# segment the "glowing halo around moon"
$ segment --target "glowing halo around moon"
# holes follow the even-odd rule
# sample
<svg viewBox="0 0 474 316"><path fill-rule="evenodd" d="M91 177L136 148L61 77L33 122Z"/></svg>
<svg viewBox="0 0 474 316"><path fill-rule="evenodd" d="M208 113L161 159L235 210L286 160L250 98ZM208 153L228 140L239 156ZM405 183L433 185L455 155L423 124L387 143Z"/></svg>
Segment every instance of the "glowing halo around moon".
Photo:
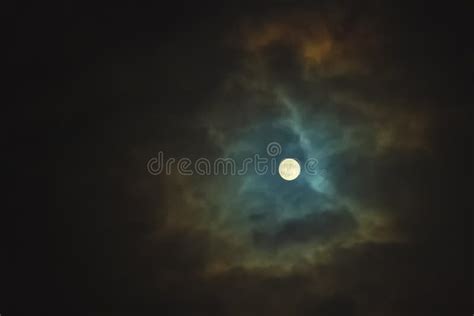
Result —
<svg viewBox="0 0 474 316"><path fill-rule="evenodd" d="M285 180L287 181L291 181L295 179L300 175L301 169L300 164L294 159L290 158L286 158L280 162L278 171L280 176Z"/></svg>

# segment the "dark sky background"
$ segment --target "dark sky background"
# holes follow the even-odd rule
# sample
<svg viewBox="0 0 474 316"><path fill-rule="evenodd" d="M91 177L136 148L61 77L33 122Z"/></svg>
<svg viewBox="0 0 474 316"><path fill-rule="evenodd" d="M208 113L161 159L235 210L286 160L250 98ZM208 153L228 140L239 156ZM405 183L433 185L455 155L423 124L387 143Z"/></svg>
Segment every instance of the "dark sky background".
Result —
<svg viewBox="0 0 474 316"><path fill-rule="evenodd" d="M445 5L334 1L272 1L264 3L204 4L94 6L54 4L12 5L6 9L15 29L8 61L14 65L15 104L6 110L7 156L14 158L14 179L7 194L12 199L4 213L14 221L10 240L14 240L5 296L0 311L1 315L40 314L125 315L345 315L472 315L472 272L472 77L474 61L471 49L472 7L453 2ZM317 158L324 173L320 178L302 176L295 182L286 182L275 176L208 176L150 175L145 168L148 160L162 150L169 157L237 157L263 152L270 141L280 142L286 155Z"/></svg>

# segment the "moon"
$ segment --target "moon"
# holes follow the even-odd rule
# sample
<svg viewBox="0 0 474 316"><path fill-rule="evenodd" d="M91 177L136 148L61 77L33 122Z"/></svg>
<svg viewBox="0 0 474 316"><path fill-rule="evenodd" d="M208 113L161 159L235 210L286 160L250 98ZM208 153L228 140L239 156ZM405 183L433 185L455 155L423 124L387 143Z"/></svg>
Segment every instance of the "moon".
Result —
<svg viewBox="0 0 474 316"><path fill-rule="evenodd" d="M300 169L300 164L296 160L291 158L287 158L287 159L282 160L279 165L279 174L284 180L291 181L297 178L300 174L301 168Z"/></svg>

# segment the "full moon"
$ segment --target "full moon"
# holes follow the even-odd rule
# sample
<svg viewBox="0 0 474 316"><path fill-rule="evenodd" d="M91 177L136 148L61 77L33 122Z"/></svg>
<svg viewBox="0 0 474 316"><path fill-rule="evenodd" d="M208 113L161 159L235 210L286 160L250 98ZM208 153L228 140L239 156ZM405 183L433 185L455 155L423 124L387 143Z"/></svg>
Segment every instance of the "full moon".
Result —
<svg viewBox="0 0 474 316"><path fill-rule="evenodd" d="M294 159L288 158L281 161L279 166L279 170L278 170L280 175L284 180L291 181L295 179L299 176L301 169L299 163Z"/></svg>

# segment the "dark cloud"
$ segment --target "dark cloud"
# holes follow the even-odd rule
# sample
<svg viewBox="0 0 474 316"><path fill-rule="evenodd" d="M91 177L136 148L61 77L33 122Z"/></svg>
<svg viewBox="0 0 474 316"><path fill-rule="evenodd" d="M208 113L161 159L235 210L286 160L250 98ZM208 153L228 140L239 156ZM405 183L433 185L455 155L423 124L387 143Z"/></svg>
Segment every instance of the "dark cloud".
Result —
<svg viewBox="0 0 474 316"><path fill-rule="evenodd" d="M349 233L357 227L357 223L351 213L344 209L340 210L331 210L315 211L303 217L294 219L290 219L280 224L275 233L271 234L259 232L254 232L254 239L257 244L273 247L283 246L289 243L302 243L316 240L325 240L333 238L344 233Z"/></svg>

